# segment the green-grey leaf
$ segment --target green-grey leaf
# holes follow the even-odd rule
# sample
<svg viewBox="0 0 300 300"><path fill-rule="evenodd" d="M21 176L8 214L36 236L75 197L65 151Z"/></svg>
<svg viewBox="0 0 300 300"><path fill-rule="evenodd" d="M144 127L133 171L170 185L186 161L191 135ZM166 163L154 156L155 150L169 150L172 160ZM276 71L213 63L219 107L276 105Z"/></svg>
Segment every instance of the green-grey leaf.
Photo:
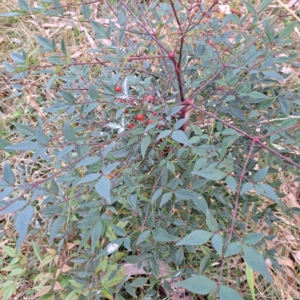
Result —
<svg viewBox="0 0 300 300"><path fill-rule="evenodd" d="M108 204L111 204L111 195L110 197L111 184L110 180L107 177L103 176L102 176L95 186L96 188L97 193L101 196L105 198Z"/></svg>
<svg viewBox="0 0 300 300"><path fill-rule="evenodd" d="M90 20L90 22L94 31L97 33L97 37L99 38L103 38L106 39L110 36L108 36L108 31L99 23L92 20Z"/></svg>
<svg viewBox="0 0 300 300"><path fill-rule="evenodd" d="M53 223L52 229L50 233L49 245L51 245L61 226L62 222L62 218L61 214L60 214Z"/></svg>
<svg viewBox="0 0 300 300"><path fill-rule="evenodd" d="M264 236L264 233L249 233L251 234L247 234L244 239L244 243L248 245L254 245L258 243Z"/></svg>
<svg viewBox="0 0 300 300"><path fill-rule="evenodd" d="M31 220L34 213L34 208L30 205L29 205L23 209L18 215L16 219L15 227L19 235L19 236L16 247L16 251L17 251L24 240L26 239L28 228L29 225Z"/></svg>
<svg viewBox="0 0 300 300"><path fill-rule="evenodd" d="M80 167L93 165L97 163L100 159L100 157L96 156L92 156L90 157L86 157L78 163L77 164L75 167L75 168L79 168Z"/></svg>
<svg viewBox="0 0 300 300"><path fill-rule="evenodd" d="M24 11L29 12L29 7L26 1L27 0L18 0L18 4L20 8Z"/></svg>
<svg viewBox="0 0 300 300"><path fill-rule="evenodd" d="M249 247L246 245L244 245L243 250L243 252L245 260L250 267L255 271L259 272L261 275L271 283L273 283L273 281L270 275L268 270L267 265L264 258L261 254L261 253L254 249Z"/></svg>
<svg viewBox="0 0 300 300"><path fill-rule="evenodd" d="M252 177L253 181L256 182L263 181L265 178L267 174L269 167L267 166L261 169L255 174Z"/></svg>
<svg viewBox="0 0 300 300"><path fill-rule="evenodd" d="M140 235L136 243L136 245L137 245L148 239L148 238L150 235L150 230L147 230L142 233Z"/></svg>
<svg viewBox="0 0 300 300"><path fill-rule="evenodd" d="M194 174L199 175L205 178L210 180L217 181L223 179L227 174L221 170L212 168L209 167L209 168L204 169L200 171L191 172Z"/></svg>
<svg viewBox="0 0 300 300"><path fill-rule="evenodd" d="M139 277L135 279L130 285L133 287L140 287L144 286L147 281L147 278L145 277Z"/></svg>
<svg viewBox="0 0 300 300"><path fill-rule="evenodd" d="M76 137L75 132L72 126L71 126L67 121L64 125L63 129L64 135L67 140L71 142L75 142Z"/></svg>
<svg viewBox="0 0 300 300"><path fill-rule="evenodd" d="M141 142L141 150L142 156L144 159L146 151L151 142L151 137L148 135L144 136L144 137Z"/></svg>
<svg viewBox="0 0 300 300"><path fill-rule="evenodd" d="M7 207L0 211L0 216L10 213L12 213L22 209L27 203L28 205L28 202L24 200L18 200L12 203L8 206Z"/></svg>
<svg viewBox="0 0 300 300"><path fill-rule="evenodd" d="M225 258L229 256L234 255L238 253L242 250L242 243L240 242L232 242L232 244L231 242L225 252Z"/></svg>
<svg viewBox="0 0 300 300"><path fill-rule="evenodd" d="M175 286L181 287L199 295L206 295L208 294L215 288L216 284L214 281L204 276L198 275L197 275L184 280L179 282L175 282L174 285Z"/></svg>
<svg viewBox="0 0 300 300"><path fill-rule="evenodd" d="M165 130L161 132L160 133L157 138L157 141L169 135L172 131L170 130Z"/></svg>
<svg viewBox="0 0 300 300"><path fill-rule="evenodd" d="M3 169L3 180L9 184L12 185L15 183L15 178L14 174L9 165L5 162Z"/></svg>
<svg viewBox="0 0 300 300"><path fill-rule="evenodd" d="M215 234L212 239L211 241L214 248L217 252L219 256L222 256L223 243L223 239L221 235L219 234Z"/></svg>
<svg viewBox="0 0 300 300"><path fill-rule="evenodd" d="M243 298L233 289L227 286L222 285L220 288L219 292L219 296L220 300L243 300Z"/></svg>
<svg viewBox="0 0 300 300"><path fill-rule="evenodd" d="M91 231L91 252L94 253L95 248L100 237L102 233L103 226L101 221L98 221L93 227Z"/></svg>
<svg viewBox="0 0 300 300"><path fill-rule="evenodd" d="M154 230L153 230L152 234L155 241L162 242L162 243L167 242L173 241L177 240L177 238L169 234L165 229L159 228Z"/></svg>
<svg viewBox="0 0 300 300"><path fill-rule="evenodd" d="M6 149L8 150L25 151L30 150L34 150L38 148L38 144L34 142L29 141L26 141L16 144L5 147L4 150Z"/></svg>
<svg viewBox="0 0 300 300"><path fill-rule="evenodd" d="M172 136L171 136L173 140L179 143L183 144L187 146L191 146L191 144L188 139L185 133L181 130L175 130L172 134Z"/></svg>
<svg viewBox="0 0 300 300"><path fill-rule="evenodd" d="M177 246L180 245L201 245L205 243L210 239L213 234L214 233L203 230L195 230L192 232L176 244Z"/></svg>

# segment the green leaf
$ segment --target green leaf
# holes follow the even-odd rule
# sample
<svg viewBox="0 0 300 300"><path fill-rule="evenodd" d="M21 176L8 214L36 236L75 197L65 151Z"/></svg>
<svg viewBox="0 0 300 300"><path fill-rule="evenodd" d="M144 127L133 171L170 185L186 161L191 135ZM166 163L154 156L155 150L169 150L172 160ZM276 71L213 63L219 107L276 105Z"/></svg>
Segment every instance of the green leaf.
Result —
<svg viewBox="0 0 300 300"><path fill-rule="evenodd" d="M92 156L90 157L86 157L78 163L76 164L75 168L79 168L80 167L93 165L97 163L100 159L100 157L96 156Z"/></svg>
<svg viewBox="0 0 300 300"><path fill-rule="evenodd" d="M92 173L94 174L90 174L85 176L76 183L76 186L81 184L84 183L90 182L95 180L99 178L100 176L100 174L98 173Z"/></svg>
<svg viewBox="0 0 300 300"><path fill-rule="evenodd" d="M210 180L217 181L223 179L227 174L221 170L212 168L209 167L209 168L204 169L200 171L191 172L194 174L199 175L205 178Z"/></svg>
<svg viewBox="0 0 300 300"><path fill-rule="evenodd" d="M22 200L18 200L9 205L7 207L0 211L0 216L10 213L11 213L21 210L27 203L28 205L28 201Z"/></svg>
<svg viewBox="0 0 300 300"><path fill-rule="evenodd" d="M284 78L278 73L273 70L265 70L267 71L262 71L263 74L267 77L277 79L281 81L282 80L284 80Z"/></svg>
<svg viewBox="0 0 300 300"><path fill-rule="evenodd" d="M145 285L147 281L147 278L145 277L139 277L135 279L130 285L133 287L138 288L136 287L141 287Z"/></svg>
<svg viewBox="0 0 300 300"><path fill-rule="evenodd" d="M159 228L154 230L153 230L152 234L155 241L162 242L162 243L167 242L174 241L178 239L169 234L165 229Z"/></svg>
<svg viewBox="0 0 300 300"><path fill-rule="evenodd" d="M25 13L23 12L6 12L8 13L0 14L0 17L11 17L25 15Z"/></svg>
<svg viewBox="0 0 300 300"><path fill-rule="evenodd" d="M243 298L233 289L232 288L227 286L221 285L219 292L219 299L222 300L243 300Z"/></svg>
<svg viewBox="0 0 300 300"><path fill-rule="evenodd" d="M267 197L271 199L277 203L277 204L281 205L280 201L277 195L273 189L272 187L267 184L256 184L255 186L256 192L260 195L266 196Z"/></svg>
<svg viewBox="0 0 300 300"><path fill-rule="evenodd" d="M278 37L278 41L280 41L288 37L293 31L298 22L296 19L295 21L294 21L290 23L280 32Z"/></svg>
<svg viewBox="0 0 300 300"><path fill-rule="evenodd" d="M219 256L222 256L223 243L223 239L221 235L219 234L215 234L212 239L211 241L214 248L217 252Z"/></svg>
<svg viewBox="0 0 300 300"><path fill-rule="evenodd" d="M18 214L16 220L15 227L19 235L19 236L16 247L16 251L17 251L24 240L26 239L28 228L29 225L31 220L34 213L34 208L30 205L28 205Z"/></svg>
<svg viewBox="0 0 300 300"><path fill-rule="evenodd" d="M27 3L26 0L18 0L18 4L20 8L24 11L29 12L29 10L30 12L29 7Z"/></svg>
<svg viewBox="0 0 300 300"><path fill-rule="evenodd" d="M156 190L153 194L151 199L151 203L155 202L162 194L162 188L160 188Z"/></svg>
<svg viewBox="0 0 300 300"><path fill-rule="evenodd" d="M127 234L125 230L119 226L112 224L111 225L116 235L123 236L127 236Z"/></svg>
<svg viewBox="0 0 300 300"><path fill-rule="evenodd" d="M254 15L256 15L256 11L253 5L250 3L244 0L242 0L246 7L248 11L249 12L253 14Z"/></svg>
<svg viewBox="0 0 300 300"><path fill-rule="evenodd" d="M30 150L34 150L38 148L38 144L34 142L29 141L26 141L16 144L5 147L4 150L6 149L8 150L25 151Z"/></svg>
<svg viewBox="0 0 300 300"><path fill-rule="evenodd" d="M174 124L173 128L176 130L180 129L183 125L183 124L189 120L189 118L184 118L179 120Z"/></svg>
<svg viewBox="0 0 300 300"><path fill-rule="evenodd" d="M206 213L206 224L208 228L212 231L216 231L218 229L218 225L217 221L213 218L209 210L207 208L205 215Z"/></svg>
<svg viewBox="0 0 300 300"><path fill-rule="evenodd" d="M15 182L15 178L14 174L9 165L5 162L4 164L3 171L3 180L9 184L9 185L13 185Z"/></svg>
<svg viewBox="0 0 300 300"><path fill-rule="evenodd" d="M157 142L158 141L163 138L171 134L172 131L170 130L165 130L161 132L160 133L157 138Z"/></svg>
<svg viewBox="0 0 300 300"><path fill-rule="evenodd" d="M106 177L104 176L103 175L97 183L95 187L98 194L106 199L107 203L107 204L111 204L111 195L110 197L111 184L110 180Z"/></svg>
<svg viewBox="0 0 300 300"><path fill-rule="evenodd" d="M265 178L267 174L269 167L267 166L265 167L260 170L255 174L252 177L253 181L256 182L263 181Z"/></svg>
<svg viewBox="0 0 300 300"><path fill-rule="evenodd" d="M94 99L97 100L99 96L98 90L97 90L96 86L91 83L89 83L88 88L89 95Z"/></svg>
<svg viewBox="0 0 300 300"><path fill-rule="evenodd" d="M181 287L199 295L206 295L210 293L216 286L216 283L212 280L204 276L198 275L196 275L185 280L178 282L173 283L174 287L175 286Z"/></svg>
<svg viewBox="0 0 300 300"><path fill-rule="evenodd" d="M225 252L225 258L229 256L234 255L240 252L241 252L242 248L242 243L240 242L233 242L231 243L230 243Z"/></svg>
<svg viewBox="0 0 300 300"><path fill-rule="evenodd" d="M254 91L253 91L248 94L247 95L252 98L255 99L269 99L269 97L264 94L260 92Z"/></svg>
<svg viewBox="0 0 300 300"><path fill-rule="evenodd" d="M72 126L67 122L66 121L63 128L63 132L66 139L71 142L75 142L76 137L75 132Z"/></svg>
<svg viewBox="0 0 300 300"><path fill-rule="evenodd" d="M281 97L278 97L279 102L281 111L286 115L290 115L292 106L290 101L285 99Z"/></svg>
<svg viewBox="0 0 300 300"><path fill-rule="evenodd" d="M179 143L183 144L187 146L191 146L191 145L186 135L183 131L179 130L177 130L173 132L171 137L172 137L173 140Z"/></svg>
<svg viewBox="0 0 300 300"><path fill-rule="evenodd" d="M46 50L51 52L55 50L51 41L46 38L45 37L36 35L37 40L40 45Z"/></svg>
<svg viewBox="0 0 300 300"><path fill-rule="evenodd" d="M136 243L136 245L137 245L148 239L150 235L150 230L147 230L142 233L140 235Z"/></svg>
<svg viewBox="0 0 300 300"><path fill-rule="evenodd" d="M141 142L141 149L142 157L145 158L145 154L149 145L150 145L151 141L151 137L148 135L144 136L144 137Z"/></svg>
<svg viewBox="0 0 300 300"><path fill-rule="evenodd" d="M92 20L90 20L91 25L93 29L97 34L97 36L95 37L102 39L100 38L106 39L110 38L109 37L107 29L106 29L99 23Z"/></svg>
<svg viewBox="0 0 300 300"><path fill-rule="evenodd" d="M200 245L204 244L210 239L213 234L214 233L203 230L195 230L192 232L180 241L176 243L177 246L182 245Z"/></svg>
<svg viewBox="0 0 300 300"><path fill-rule="evenodd" d="M38 142L44 145L46 145L48 142L48 138L46 134L38 127L36 129L36 137Z"/></svg>
<svg viewBox="0 0 300 300"><path fill-rule="evenodd" d="M25 124L20 124L13 122L13 124L17 129L18 132L26 136L34 136L35 134L35 132L29 125Z"/></svg>
<svg viewBox="0 0 300 300"><path fill-rule="evenodd" d="M61 226L62 222L62 218L61 214L60 214L53 223L52 229L50 233L49 245L51 245Z"/></svg>
<svg viewBox="0 0 300 300"><path fill-rule="evenodd" d="M231 176L227 176L225 181L226 181L227 184L233 193L235 193L236 192L236 188L237 184L235 179L233 179L235 178Z"/></svg>
<svg viewBox="0 0 300 300"><path fill-rule="evenodd" d="M95 250L97 244L99 240L102 233L103 227L102 222L99 220L93 227L91 231L91 253L93 254Z"/></svg>
<svg viewBox="0 0 300 300"><path fill-rule="evenodd" d="M209 268L211 264L211 260L209 255L204 256L201 260L199 270L199 275L202 275L205 270Z"/></svg>
<svg viewBox="0 0 300 300"><path fill-rule="evenodd" d="M271 283L273 283L273 281L270 275L268 270L267 265L263 256L256 250L247 246L248 245L244 245L243 250L244 257L246 262L253 270L258 272L267 280Z"/></svg>
<svg viewBox="0 0 300 300"><path fill-rule="evenodd" d="M245 182L247 183L244 183L241 189L240 194L241 195L253 189L254 187L253 183L249 182Z"/></svg>
<svg viewBox="0 0 300 300"><path fill-rule="evenodd" d="M271 0L263 0L259 7L259 13L260 13L273 1Z"/></svg>
<svg viewBox="0 0 300 300"><path fill-rule="evenodd" d="M83 14L84 18L89 19L90 17L91 12L90 9L89 5L83 5L85 4L81 5L81 13Z"/></svg>
<svg viewBox="0 0 300 300"><path fill-rule="evenodd" d="M249 233L251 234L247 234L244 238L244 243L248 245L254 245L258 243L264 236L264 233Z"/></svg>
<svg viewBox="0 0 300 300"><path fill-rule="evenodd" d="M173 194L172 192L167 192L169 193L165 193L162 197L161 201L160 206L161 207L170 200Z"/></svg>

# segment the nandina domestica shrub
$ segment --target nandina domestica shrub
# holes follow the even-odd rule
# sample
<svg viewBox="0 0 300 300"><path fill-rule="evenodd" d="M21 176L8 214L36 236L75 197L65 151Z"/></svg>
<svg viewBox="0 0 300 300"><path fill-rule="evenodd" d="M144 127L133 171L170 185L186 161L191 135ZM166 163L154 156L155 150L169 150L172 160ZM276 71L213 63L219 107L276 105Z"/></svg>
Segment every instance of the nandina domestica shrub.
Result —
<svg viewBox="0 0 300 300"><path fill-rule="evenodd" d="M297 175L300 167L296 149L300 146L298 114L300 91L286 88L285 83L289 76L283 70L289 64L299 67L290 37L299 20L281 7L274 8L271 15L266 12L271 1L263 1L257 6L244 0L237 14L227 10L223 11L217 1L176 2L104 1L95 1L64 5L56 1L42 1L31 6L24 0L20 0L20 9L2 15L8 17L64 20L73 11L81 14L78 20L92 45L78 58L73 58L66 39L58 32L46 36L36 35L39 60L26 50L10 53L11 60L3 62L5 70L1 76L13 92L5 100L26 99L37 93L45 100L40 102L42 113L33 123L14 123L14 135L1 141L5 155L1 185L0 215L12 220L3 233L2 239L8 239L8 232L16 232L18 237L13 247L6 246L2 249L9 258L0 271L2 275L1 294L4 299L10 299L17 294L34 299L160 299L180 293L192 295L209 295L210 299L240 299L254 297L254 282L263 280L266 288L274 283L273 272L280 269L273 250L268 248L268 241L274 238L274 234L248 226L250 221L271 228L278 220L276 213L292 214L295 210L286 207L281 200L277 176L279 172ZM241 279L232 280L232 257L240 259L237 268L243 275L243 283L249 288L241 289ZM22 290L22 281L27 281L30 287ZM101 4L101 19L97 13Z"/></svg>

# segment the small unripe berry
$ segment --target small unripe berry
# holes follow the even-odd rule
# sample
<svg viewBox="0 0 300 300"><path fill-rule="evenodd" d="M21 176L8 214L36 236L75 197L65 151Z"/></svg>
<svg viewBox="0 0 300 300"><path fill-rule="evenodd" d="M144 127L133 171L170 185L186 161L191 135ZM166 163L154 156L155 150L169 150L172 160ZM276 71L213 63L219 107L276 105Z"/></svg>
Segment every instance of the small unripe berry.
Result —
<svg viewBox="0 0 300 300"><path fill-rule="evenodd" d="M178 35L182 35L182 31L180 30L178 30Z"/></svg>
<svg viewBox="0 0 300 300"><path fill-rule="evenodd" d="M130 122L128 126L130 130L131 129L134 127L134 124L131 123Z"/></svg>
<svg viewBox="0 0 300 300"><path fill-rule="evenodd" d="M137 120L142 121L144 119L144 115L140 114L139 114L136 116Z"/></svg>
<svg viewBox="0 0 300 300"><path fill-rule="evenodd" d="M115 90L117 90L115 91L119 93L122 92L122 88L120 86L116 86Z"/></svg>
<svg viewBox="0 0 300 300"><path fill-rule="evenodd" d="M154 121L151 119L149 119L148 124L152 124Z"/></svg>
<svg viewBox="0 0 300 300"><path fill-rule="evenodd" d="M129 112L128 109L125 109L124 113L128 113Z"/></svg>

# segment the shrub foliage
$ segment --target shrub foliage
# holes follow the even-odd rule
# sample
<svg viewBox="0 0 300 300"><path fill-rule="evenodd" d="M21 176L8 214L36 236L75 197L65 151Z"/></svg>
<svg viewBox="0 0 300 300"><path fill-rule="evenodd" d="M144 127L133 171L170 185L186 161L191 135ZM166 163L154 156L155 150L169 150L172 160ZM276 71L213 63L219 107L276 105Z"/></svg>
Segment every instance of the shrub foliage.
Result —
<svg viewBox="0 0 300 300"><path fill-rule="evenodd" d="M69 42L58 34L51 38L35 36L42 60L37 64L33 56L24 49L20 53L10 52L11 61L3 62L5 70L1 75L14 91L7 99L32 97L33 87L38 93L41 112L31 124L14 124L13 139L1 139L1 146L6 156L1 183L0 215L12 221L13 226L2 227L3 239L17 232L17 244L2 246L7 259L2 269L1 296L7 300L23 289L24 280L31 287L23 294L32 299L125 299L133 298L156 299L161 297L160 285L167 294L180 287L198 295L208 295L212 299L243 299L237 281L229 286L231 257L240 255L245 263L249 290L254 297L254 270L267 284L273 284L272 271L266 263L267 257L273 269L280 268L271 249L267 249L266 242L274 237L247 225L265 223L270 227L278 220L274 214L280 211L291 216L294 210L284 207L279 190L278 173L297 174L300 161L294 150L300 146L298 114L300 104L299 91L285 87L288 75L284 71L288 63L297 66L290 36L298 22L278 7L268 18L265 10L271 1L263 0L258 7L244 0L239 12L224 14L219 12L217 1L201 1L190 3L170 1L142 4L138 1L105 1L99 17L96 5L102 1L83 2L73 6L81 12L79 21L86 26L94 45L79 58L74 60L68 46ZM43 20L45 16L63 18L69 8L54 0L30 6L25 0L19 0L20 9L1 16L23 18L34 13ZM132 264L142 271L131 278L125 268Z"/></svg>

